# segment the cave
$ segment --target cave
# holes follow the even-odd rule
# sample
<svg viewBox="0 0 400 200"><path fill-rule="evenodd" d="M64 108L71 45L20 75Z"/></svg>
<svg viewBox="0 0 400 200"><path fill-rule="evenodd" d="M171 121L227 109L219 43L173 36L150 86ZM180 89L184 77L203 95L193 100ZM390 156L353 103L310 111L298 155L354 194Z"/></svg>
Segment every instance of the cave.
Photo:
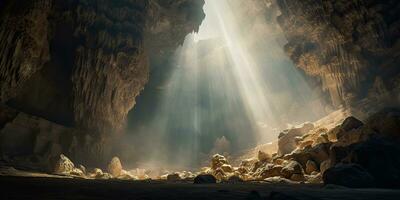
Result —
<svg viewBox="0 0 400 200"><path fill-rule="evenodd" d="M120 0L5 0L0 2L0 180L4 186L3 199L109 199L113 198L136 199L400 199L400 67L400 2L392 0Z"/></svg>

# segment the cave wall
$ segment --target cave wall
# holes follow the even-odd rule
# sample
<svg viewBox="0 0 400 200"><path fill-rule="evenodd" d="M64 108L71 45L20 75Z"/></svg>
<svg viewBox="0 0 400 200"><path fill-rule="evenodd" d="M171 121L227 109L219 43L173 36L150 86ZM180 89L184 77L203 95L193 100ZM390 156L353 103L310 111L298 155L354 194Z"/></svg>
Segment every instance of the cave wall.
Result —
<svg viewBox="0 0 400 200"><path fill-rule="evenodd" d="M332 104L336 107L345 106L355 112L359 111L365 113L369 110L379 109L379 106L398 105L399 99L398 95L399 89L399 54L400 42L399 37L400 19L400 2L395 0L382 1L377 0L277 0L274 2L279 6L281 13L278 17L278 21L288 40L285 50L296 65L310 76L320 80L322 89L329 92Z"/></svg>
<svg viewBox="0 0 400 200"><path fill-rule="evenodd" d="M15 149L26 149L22 154L30 154L48 159L49 152L64 152L74 159L85 160L81 155L86 154L86 160L100 160L111 151L110 140L124 129L127 113L134 107L136 98L144 88L149 79L150 67L149 57L161 66L165 58L169 57L182 42L187 34L197 30L204 16L202 9L204 0L122 0L118 1L104 0L7 0L0 3L0 82L1 120L3 129L0 134L1 152L7 154ZM22 138L30 138L32 143L14 142ZM44 150L36 151L42 143L46 144ZM58 128L43 128L43 122L48 127ZM51 131L54 129L63 131ZM12 156L24 156L20 154Z"/></svg>
<svg viewBox="0 0 400 200"><path fill-rule="evenodd" d="M183 41L187 34L197 30L204 16L202 9L203 1L186 0L178 1L163 1L159 0L143 1L124 0L119 2L102 0L79 1L73 0L63 1L55 0L46 0L28 1L21 0L17 1L7 1L2 7L2 16L0 41L1 45L1 92L0 101L32 115L38 115L52 121L66 125L106 134L118 132L124 127L124 122L128 112L135 105L135 98L143 89L149 78L149 56L154 57L162 55L166 57L170 56Z"/></svg>

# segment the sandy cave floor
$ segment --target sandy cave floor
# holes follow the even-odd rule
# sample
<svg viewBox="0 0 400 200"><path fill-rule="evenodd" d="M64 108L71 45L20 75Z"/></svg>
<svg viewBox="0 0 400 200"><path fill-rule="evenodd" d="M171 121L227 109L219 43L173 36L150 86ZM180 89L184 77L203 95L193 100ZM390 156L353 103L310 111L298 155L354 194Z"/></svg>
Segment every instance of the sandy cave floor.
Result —
<svg viewBox="0 0 400 200"><path fill-rule="evenodd" d="M187 200L196 199L224 199L235 200L243 199L247 200L268 199L283 199L314 200L318 199L325 200L342 200L346 199L359 200L396 200L400 199L400 190L368 189L352 189L336 187L335 186L323 188L319 185L303 185L305 184L290 185L259 183L212 184L206 185L195 185L191 183L171 183L155 181L132 181L110 180L92 180L73 178L41 177L30 177L0 176L0 183L2 190L1 195L1 199L141 199L145 200L156 199L183 199ZM288 195L281 198L269 198L271 193Z"/></svg>

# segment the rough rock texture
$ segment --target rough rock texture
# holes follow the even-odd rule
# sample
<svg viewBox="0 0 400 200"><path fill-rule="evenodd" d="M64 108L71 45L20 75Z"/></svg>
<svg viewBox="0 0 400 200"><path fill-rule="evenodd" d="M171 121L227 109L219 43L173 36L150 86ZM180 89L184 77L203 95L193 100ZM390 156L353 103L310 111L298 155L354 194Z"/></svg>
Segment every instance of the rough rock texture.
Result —
<svg viewBox="0 0 400 200"><path fill-rule="evenodd" d="M1 13L0 34L0 102L4 102L17 95L19 90L26 81L34 74L43 67L43 66L50 58L48 37L49 37L48 25L49 26L48 16L52 8L52 0L38 0L36 1L26 1L22 3L18 1L10 1L6 2L7 12Z"/></svg>
<svg viewBox="0 0 400 200"><path fill-rule="evenodd" d="M158 56L162 51L167 56L171 56L174 51L182 42L187 34L197 30L204 16L202 9L204 1L185 0L181 1L136 1L126 0L117 2L100 0L80 1L56 1L42 0L24 1L6 1L1 9L0 58L1 93L0 98L1 102L7 102L13 107L33 115L41 116L49 120L104 134L111 134L122 130L128 111L132 109L135 103L135 99L149 79L149 56ZM55 102L60 102L60 113L49 113L56 108ZM65 113L71 113L72 119L66 119ZM46 110L47 106L51 105L51 109Z"/></svg>
<svg viewBox="0 0 400 200"><path fill-rule="evenodd" d="M108 171L112 176L117 177L121 175L122 175L122 171L123 169L120 159L117 157L113 157L108 166Z"/></svg>
<svg viewBox="0 0 400 200"><path fill-rule="evenodd" d="M278 143L278 154L280 155L284 155L290 153L294 150L295 150L297 146L296 139L298 137L300 137L307 133L315 127L313 126L315 125L307 123L309 124L304 124L303 126L299 128L295 128L287 130L283 131L285 132L280 133Z"/></svg>
<svg viewBox="0 0 400 200"><path fill-rule="evenodd" d="M308 75L316 77L320 80L323 89L329 91L333 105L337 106L345 104L358 109L362 108L374 113L382 105L376 102L394 103L398 104L399 56L398 52L400 47L399 39L400 27L399 18L400 2L395 0L386 1L374 0L317 0L276 0L282 13L277 19L288 40L285 50L298 67L305 71Z"/></svg>
<svg viewBox="0 0 400 200"><path fill-rule="evenodd" d="M374 177L365 170L362 166L354 164L340 164L329 169L324 173L323 178L325 184L332 184L344 186L354 188L360 188L373 187L375 186Z"/></svg>
<svg viewBox="0 0 400 200"><path fill-rule="evenodd" d="M40 117L39 121L51 124L56 123L71 128L61 127L72 134L66 134L74 149L81 146L84 150L80 151L76 150L77 154L91 153L90 160L109 159L107 152L110 152L112 137L123 130L128 112L135 106L135 99L143 89L149 78L149 57L169 57L182 42L187 34L197 30L204 17L202 9L204 0L182 0L178 1L162 0L137 1L133 0L110 1L100 0L77 1L73 0L58 1L42 0L26 0L14 1L1 1L0 14L0 101L17 110L25 113L27 118ZM15 117L15 113L0 113L1 127ZM59 134L53 135L49 131L47 142L58 144L61 140ZM25 123L12 123L15 129L24 129ZM37 135L28 133L24 141L35 137ZM3 142L11 145L7 138L3 135ZM75 154L68 152L74 160L78 159ZM27 125L33 120L27 119Z"/></svg>
<svg viewBox="0 0 400 200"><path fill-rule="evenodd" d="M69 173L73 171L75 167L74 163L68 158L65 155L61 154L59 159L56 163L55 167L54 168L54 172L57 174Z"/></svg>

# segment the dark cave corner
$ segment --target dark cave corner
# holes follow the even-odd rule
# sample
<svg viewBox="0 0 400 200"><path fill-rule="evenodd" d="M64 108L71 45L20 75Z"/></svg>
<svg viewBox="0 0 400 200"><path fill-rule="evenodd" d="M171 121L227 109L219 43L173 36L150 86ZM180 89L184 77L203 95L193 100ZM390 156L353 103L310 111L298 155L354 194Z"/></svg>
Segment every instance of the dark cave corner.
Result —
<svg viewBox="0 0 400 200"><path fill-rule="evenodd" d="M64 175L102 179L115 178L148 180L152 173L122 169L121 160L134 159L130 152L141 154L146 151L127 142L158 115L163 106L161 99L167 92L165 88L175 73L190 73L175 65L176 52L185 48L185 41L197 33L206 17L204 0L126 0L116 1L94 0L5 0L0 3L0 166L11 166L17 170L54 174L55 167L68 169ZM210 114L207 122L198 126L219 136L196 135L200 140L208 142L203 153L195 157L209 158L206 151L214 146L235 145L247 151L238 150L234 155L220 155L216 151L209 166L197 172L157 174L158 178L170 181L194 181L197 175L200 181L210 181L204 174L215 176L215 182L229 182L232 177L245 181L326 184L344 185L349 188L400 188L400 165L398 144L400 140L400 0L252 0L247 4L240 0L232 0L230 8L243 10L233 14L242 25L240 36L249 40L253 31L275 27L282 36L273 42L285 44L282 49L298 75L307 85L313 100L322 102L318 109L324 116L299 126L289 126L290 120L274 136L275 140L267 144L256 144L258 138L238 134L225 136L223 131L252 133L256 123L246 118L243 103L239 101L229 105L238 109L216 116ZM218 44L222 41L218 38L197 41L202 69L198 74L213 75L212 65L208 63L214 52L221 51L224 60L230 52L222 45L215 49L205 47ZM205 110L214 110L209 95L219 100L216 107L221 108L228 99L210 82L196 88L202 96L198 102L181 103L181 106L193 105ZM192 131L172 124L169 131L177 133L161 138L172 144L180 139L184 140L183 133ZM248 42L246 47L256 49L248 52L263 57L263 40ZM191 112L179 107L167 116L170 122L180 121L179 114ZM285 117L298 120L294 115L298 108L293 108ZM260 16L267 25L252 22ZM182 159L165 153L165 159ZM274 107L270 110L274 114L283 109ZM233 125L228 128L221 125L230 121ZM179 88L183 91L192 85L187 84ZM106 173L95 167L109 169ZM380 165L385 165L387 170L381 169ZM134 141L140 145L143 141Z"/></svg>

